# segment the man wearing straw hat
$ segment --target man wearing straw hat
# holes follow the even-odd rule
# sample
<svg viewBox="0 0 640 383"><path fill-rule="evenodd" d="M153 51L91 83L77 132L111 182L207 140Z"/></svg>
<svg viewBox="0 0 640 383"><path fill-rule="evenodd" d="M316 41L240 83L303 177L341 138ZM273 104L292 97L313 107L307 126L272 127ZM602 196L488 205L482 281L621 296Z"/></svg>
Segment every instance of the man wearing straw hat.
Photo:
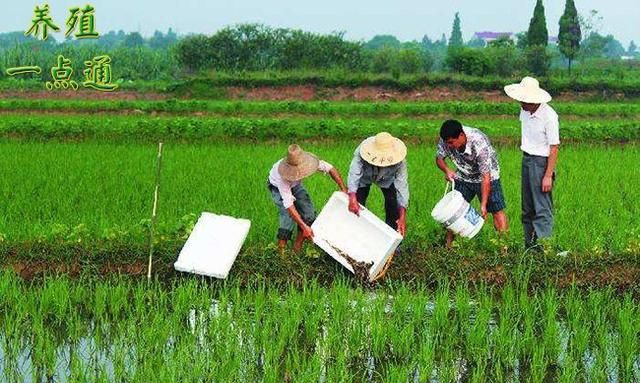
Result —
<svg viewBox="0 0 640 383"><path fill-rule="evenodd" d="M443 123L440 132L440 139L437 147L436 164L443 172L447 181L455 183L455 190L459 191L467 202L471 202L477 195L480 200L480 208L482 217L486 219L488 213L492 213L495 230L499 232L506 232L508 228L507 217L504 211L506 205L500 179L500 169L496 153L488 137L478 129L464 126L457 120L448 120ZM449 230L446 237L446 247L451 248L455 233ZM449 157L456 167L456 171L451 170L444 160Z"/></svg>
<svg viewBox="0 0 640 383"><path fill-rule="evenodd" d="M552 98L546 90L541 89L537 80L530 77L524 77L520 83L505 86L504 90L508 96L520 102L521 110L519 118L521 123L521 149L523 153L521 186L522 190L522 221L524 229L525 243L526 248L532 248L536 246L538 239L548 238L552 235L553 223L553 208L552 191L560 141L559 136L559 121L557 113L547 104Z"/></svg>
<svg viewBox="0 0 640 383"><path fill-rule="evenodd" d="M300 146L294 144L289 146L287 156L274 164L269 174L268 181L268 187L273 200L279 211L278 247L283 251L287 243L291 239L294 228L298 226L299 232L294 243L293 249L297 252L301 250L304 240L313 238L313 232L310 226L316 218L316 214L314 206L307 191L301 183L302 179L318 171L329 174L343 192L348 192L339 173L332 165L303 150Z"/></svg>
<svg viewBox="0 0 640 383"><path fill-rule="evenodd" d="M409 201L408 173L406 160L407 148L401 140L392 136L388 133L382 132L373 137L369 137L358 146L354 153L349 172L348 179L349 210L358 216L360 208L359 204L365 205L369 194L371 185L376 183L383 193L385 202L385 222L404 237L406 230L406 211Z"/></svg>

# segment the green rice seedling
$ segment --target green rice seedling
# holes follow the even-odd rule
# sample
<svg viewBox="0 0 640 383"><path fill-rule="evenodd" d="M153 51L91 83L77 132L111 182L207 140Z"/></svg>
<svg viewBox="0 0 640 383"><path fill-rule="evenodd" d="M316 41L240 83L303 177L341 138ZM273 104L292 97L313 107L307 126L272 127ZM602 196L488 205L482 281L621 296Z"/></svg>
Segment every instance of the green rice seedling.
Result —
<svg viewBox="0 0 640 383"><path fill-rule="evenodd" d="M469 335L471 319L471 299L468 287L462 284L456 286L455 293L455 316L456 332L460 342L464 342L468 335ZM463 347L462 343L460 346Z"/></svg>
<svg viewBox="0 0 640 383"><path fill-rule="evenodd" d="M327 287L312 282L301 287L260 285L245 287L233 282L201 282L194 278L177 279L169 283L133 281L122 277L86 284L66 278L49 278L37 283L1 281L0 287L15 297L2 297L2 302L20 302L14 310L0 309L0 344L3 354L3 375L19 381L24 380L19 364L26 349L31 364L25 378L77 381L275 381L433 381L595 381L636 379L638 328L636 302L631 294L620 297L609 290L580 291L574 288L562 293L550 287L534 295L507 284L497 296L492 288L468 288L441 283L435 292L401 283L379 287L373 292L364 292L341 281ZM564 348L564 342L554 343L546 337L555 330L560 338L565 326L568 336L566 352L551 348ZM66 291L69 303L63 307L56 301L60 291ZM465 314L469 319L463 340L459 339ZM67 313L64 326L57 325L60 313ZM558 329L552 329L551 320L564 322ZM121 298L108 296L110 290Z"/></svg>
<svg viewBox="0 0 640 383"><path fill-rule="evenodd" d="M557 365L560 352L560 327L558 321L559 298L554 288L547 288L542 296L543 304L543 309L544 321L542 327L542 340L545 347L547 364L553 367Z"/></svg>
<svg viewBox="0 0 640 383"><path fill-rule="evenodd" d="M488 362L492 356L491 353L493 346L491 343L490 324L493 307L493 303L490 296L487 292L485 287L481 287L478 292L478 304L472 318L470 318L472 323L470 327L464 343L465 351L464 355L469 364L471 371L471 377L472 381L479 381L486 378Z"/></svg>
<svg viewBox="0 0 640 383"><path fill-rule="evenodd" d="M544 345L538 344L533 347L531 363L529 374L528 382L535 383L541 383L544 381L547 371L547 367L548 365L546 359Z"/></svg>
<svg viewBox="0 0 640 383"><path fill-rule="evenodd" d="M433 314L432 315L430 327L431 333L436 336L435 341L438 346L442 346L445 341L450 328L449 315L450 311L449 294L449 287L446 282L439 286L439 287L435 294Z"/></svg>
<svg viewBox="0 0 640 383"><path fill-rule="evenodd" d="M630 295L626 294L617 312L617 337L618 341L616 346L618 359L618 369L621 381L633 381L635 377L634 375L636 367L637 356L639 345L640 327L639 323L637 306Z"/></svg>
<svg viewBox="0 0 640 383"><path fill-rule="evenodd" d="M591 381L606 381L609 379L609 375L607 363L607 354L606 350L599 347L596 347L594 354L594 361L593 365L589 371L589 377ZM601 333L598 337L602 336Z"/></svg>
<svg viewBox="0 0 640 383"><path fill-rule="evenodd" d="M516 294L512 285L510 283L502 289L501 302L497 307L496 320L497 321L493 336L493 359L491 367L496 380L505 381L512 372L517 358L517 352L519 349L519 339L520 339L518 327L519 315L516 299Z"/></svg>
<svg viewBox="0 0 640 383"><path fill-rule="evenodd" d="M558 380L558 382L565 383L572 383L576 382L578 377L579 365L577 361L572 358L574 357L570 354L567 354L562 364Z"/></svg>
<svg viewBox="0 0 640 383"><path fill-rule="evenodd" d="M378 366L382 364L382 362L386 360L388 353L390 352L389 347L390 342L389 335L388 316L385 311L386 311L388 303L387 296L383 294L378 294L373 300L369 318L370 338L370 355L367 355L375 365L375 373L379 374ZM371 375L372 371L367 371L368 375Z"/></svg>
<svg viewBox="0 0 640 383"><path fill-rule="evenodd" d="M412 293L402 286L400 289L394 291L394 296L389 309L388 320L389 324L387 327L389 335L390 348L388 358L394 364L398 364L407 365L411 354L415 347L416 324L412 319L412 312L414 309L415 303L412 298Z"/></svg>
<svg viewBox="0 0 640 383"><path fill-rule="evenodd" d="M144 222L151 204L146 187L153 183L148 169L154 155L151 145L86 142L81 144L59 143L0 142L0 166L17 166L30 177L10 174L0 180L0 193L11 197L0 208L0 232L7 236L4 242L22 259L69 260L79 253L87 256L87 262L129 262L143 258L147 230ZM263 248L273 242L277 220L272 203L264 186L268 170L286 148L286 144L276 143L250 144L215 143L210 145L182 144L167 146L163 179L162 207L158 217L159 258L165 263L172 262L186 238L184 217L207 211L252 219L252 227L238 262L241 274L273 274L265 265L277 264ZM586 262L596 256L612 258L625 252L635 237L628 229L637 227L635 200L639 193L632 180L638 170L630 169L625 172L615 164L633 162L639 153L636 147L615 148L563 146L563 166L557 178L565 190L581 187L594 198L579 203L568 194L557 193L557 228L554 241L559 248L570 250L577 262ZM433 249L435 238L441 236L442 230L430 217L430 210L441 196L431 191L443 183L437 169L419 166L434 157L433 145L410 144L408 161L412 184L429 185L423 191L412 193L412 206L407 220L420 226L420 232L408 236L405 244L408 248ZM521 152L508 147L500 150L504 187L507 201L517 201L519 197L519 172ZM336 165L345 174L356 141L331 144L311 144L307 148ZM305 181L318 210L336 188L320 176L314 176ZM459 241L462 253L493 254L496 250L487 240L490 231L483 231L475 241ZM575 174L600 178L605 185L616 185L598 191L582 184L582 178ZM377 214L382 215L383 205L379 195L373 192L369 206ZM522 229L519 221L513 220L510 237L520 242ZM434 256L431 261L438 269L425 271L440 275L448 264ZM564 267L568 260L551 257L543 262L532 263L533 268L549 262ZM73 228L82 225L85 230L81 244L73 241ZM201 181L224 172L225 182L212 184ZM517 216L517 204L509 204L507 215ZM485 261L489 267L494 258L478 257L473 263ZM575 223L580 221L593 223L575 230ZM510 257L533 261L514 252ZM29 203L31 197L39 200L38 204ZM61 234L57 231L61 224L65 228ZM611 169L605 173L599 171L603 167ZM62 164L55 158L66 158ZM266 258L269 262L254 262ZM218 161L226 164L221 169ZM59 179L49 174L60 174ZM562 276L563 271L552 271Z"/></svg>
<svg viewBox="0 0 640 383"><path fill-rule="evenodd" d="M413 354L416 360L416 364L418 367L419 382L422 383L430 382L436 367L435 349L435 345L433 337L428 328L425 328L421 333L418 339L420 345L419 352Z"/></svg>
<svg viewBox="0 0 640 383"><path fill-rule="evenodd" d="M478 383L487 381L487 372L488 358L484 357L475 361L473 369L471 375L471 382Z"/></svg>
<svg viewBox="0 0 640 383"><path fill-rule="evenodd" d="M519 368L523 373L527 373L532 367L534 350L536 350L536 345L538 342L536 338L537 308L537 302L535 298L530 298L526 290L520 290L518 297L518 302L521 312L519 323L519 327L520 339L519 343L520 347L518 354L519 364Z"/></svg>
<svg viewBox="0 0 640 383"><path fill-rule="evenodd" d="M33 331L30 344L31 360L31 371L32 379L38 381L48 381L52 380L55 374L56 360L56 348L52 333L47 331L41 319L33 323Z"/></svg>
<svg viewBox="0 0 640 383"><path fill-rule="evenodd" d="M90 113L95 112L108 112L137 109L146 112L185 113L199 111L227 115L249 114L264 115L287 113L309 115L356 115L385 116L392 115L415 116L451 114L458 115L479 114L516 116L518 112L517 106L510 102L490 103L476 101L421 102L383 103L379 102L277 101L205 101L183 100L148 101L120 101L116 103L108 100L49 100L8 99L0 101L0 110L11 111L29 110L34 111L57 111ZM640 114L640 107L635 103L568 103L556 102L553 107L560 115L603 116L636 116Z"/></svg>
<svg viewBox="0 0 640 383"><path fill-rule="evenodd" d="M327 139L331 140L354 139L368 136L381 129L407 140L430 143L437 137L442 118L399 118L395 116L367 118L355 118L351 116L292 116L285 119L279 117L229 116L190 117L186 116L163 116L159 117L120 115L107 115L97 121L93 115L65 115L63 119L58 115L14 115L5 115L0 122L0 137L37 141L79 141L155 143L161 141L170 145L176 143L205 143L266 140L308 140ZM636 143L640 137L637 127L640 123L636 117L620 119L595 119L591 117L577 117L562 120L562 136L564 140L581 143L598 143L624 140ZM464 117L464 124L479 128L499 144L510 144L519 140L520 131L513 128L513 119L480 115Z"/></svg>
<svg viewBox="0 0 640 383"><path fill-rule="evenodd" d="M413 377L413 372L412 368L404 364L392 364L386 367L386 373L382 381L391 382L406 382L411 381L412 375Z"/></svg>

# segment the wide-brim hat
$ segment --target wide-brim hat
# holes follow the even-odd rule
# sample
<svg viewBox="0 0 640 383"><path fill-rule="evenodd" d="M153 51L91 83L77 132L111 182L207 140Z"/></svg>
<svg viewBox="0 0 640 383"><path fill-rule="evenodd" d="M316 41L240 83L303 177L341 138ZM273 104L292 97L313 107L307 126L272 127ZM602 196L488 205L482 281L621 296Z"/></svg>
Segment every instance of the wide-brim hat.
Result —
<svg viewBox="0 0 640 383"><path fill-rule="evenodd" d="M406 158L407 150L406 145L399 139L386 132L382 132L373 137L367 139L360 145L360 155L365 161L375 166L384 167L394 165L401 162Z"/></svg>
<svg viewBox="0 0 640 383"><path fill-rule="evenodd" d="M531 77L524 77L520 83L508 85L504 87L506 94L513 99L521 102L533 104L549 103L552 99L551 95L546 91L540 87L538 80Z"/></svg>
<svg viewBox="0 0 640 383"><path fill-rule="evenodd" d="M312 174L318 170L319 164L319 159L314 155L303 150L299 145L294 144L289 146L287 155L280 163L278 167L278 171L282 178L288 181L298 181Z"/></svg>

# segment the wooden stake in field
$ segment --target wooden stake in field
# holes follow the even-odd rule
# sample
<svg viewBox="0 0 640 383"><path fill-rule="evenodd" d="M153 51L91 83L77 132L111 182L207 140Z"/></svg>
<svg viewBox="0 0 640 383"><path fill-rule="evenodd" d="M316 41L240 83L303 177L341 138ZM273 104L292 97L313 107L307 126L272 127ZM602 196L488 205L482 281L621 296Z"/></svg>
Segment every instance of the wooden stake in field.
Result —
<svg viewBox="0 0 640 383"><path fill-rule="evenodd" d="M149 281L151 279L152 263L152 259L154 247L154 235L157 218L157 209L159 193L160 183L160 179L162 160L162 152L163 144L161 141L158 146L158 152L156 164L156 171L155 186L153 207L152 214L150 232L150 242L149 257L147 277Z"/></svg>

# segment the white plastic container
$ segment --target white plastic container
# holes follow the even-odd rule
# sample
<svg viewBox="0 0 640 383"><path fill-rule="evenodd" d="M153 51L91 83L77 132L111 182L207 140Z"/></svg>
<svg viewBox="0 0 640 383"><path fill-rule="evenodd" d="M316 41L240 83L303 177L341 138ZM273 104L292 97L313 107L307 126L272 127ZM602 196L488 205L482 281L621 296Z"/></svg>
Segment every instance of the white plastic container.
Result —
<svg viewBox="0 0 640 383"><path fill-rule="evenodd" d="M402 236L364 207L361 206L360 215L355 215L348 210L348 196L342 192L335 192L326 204L312 226L314 233L314 242L332 257L353 273L353 269L345 257L338 252L336 248L358 262L373 263L369 273L369 280L373 280L379 273L402 240Z"/></svg>
<svg viewBox="0 0 640 383"><path fill-rule="evenodd" d="M179 271L193 273L222 279L226 278L248 234L251 224L249 220L203 212L194 227L177 260L174 264L174 268Z"/></svg>
<svg viewBox="0 0 640 383"><path fill-rule="evenodd" d="M452 181L451 186L452 190L447 193L448 187L445 190L445 195L436 205L432 211L432 217L437 221L453 232L463 237L472 238L480 231L484 223L484 219L464 198L460 192L454 189L454 184Z"/></svg>

